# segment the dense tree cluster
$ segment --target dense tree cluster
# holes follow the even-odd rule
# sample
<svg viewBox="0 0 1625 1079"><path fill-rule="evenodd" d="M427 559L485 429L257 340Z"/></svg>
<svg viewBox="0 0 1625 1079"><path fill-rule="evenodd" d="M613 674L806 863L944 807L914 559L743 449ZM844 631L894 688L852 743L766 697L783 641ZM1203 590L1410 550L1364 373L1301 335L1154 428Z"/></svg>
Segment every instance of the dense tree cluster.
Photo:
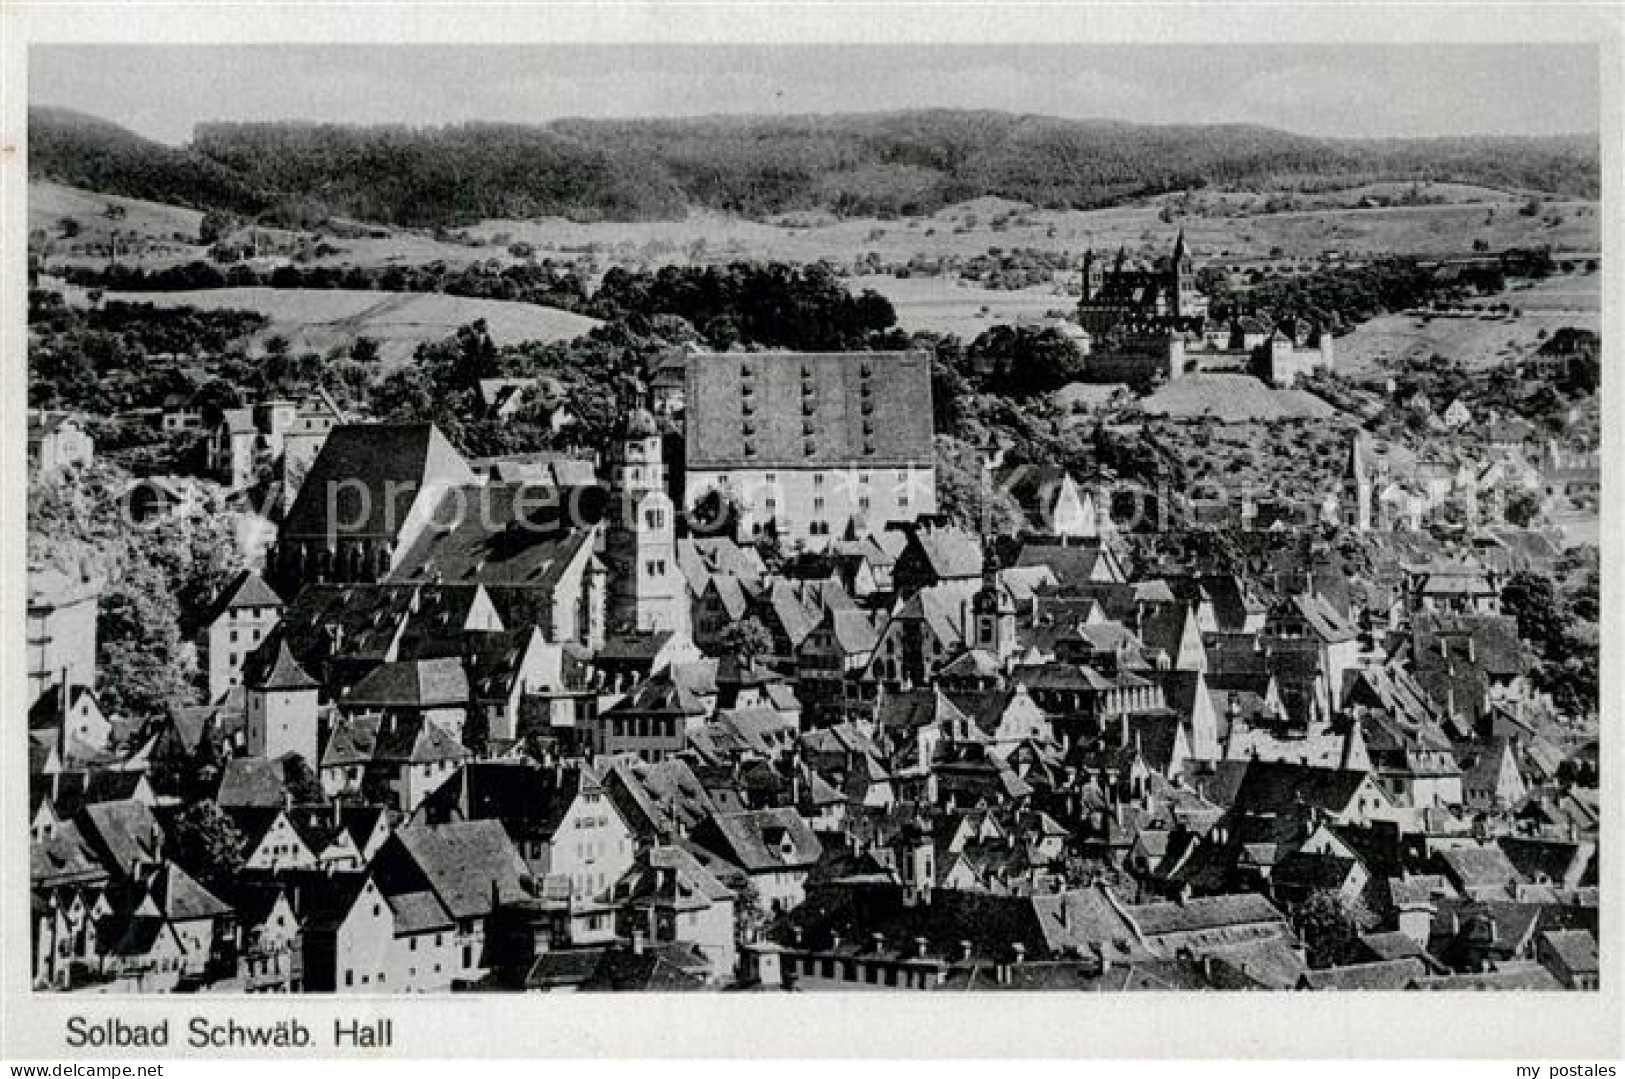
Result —
<svg viewBox="0 0 1625 1079"><path fill-rule="evenodd" d="M841 350L870 347L876 336L892 329L897 318L890 302L871 289L854 296L826 263L795 266L776 262L761 264L739 262L724 266L666 266L648 273L616 267L607 272L589 307L592 314L608 319L645 317L659 315L678 316L694 326L712 347L720 350L742 344L809 350Z"/></svg>
<svg viewBox="0 0 1625 1079"><path fill-rule="evenodd" d="M219 591L245 563L241 542L251 531L246 513L227 504L221 490L205 484L193 511L132 528L120 505L132 474L102 459L31 484L28 502L28 548L31 567L53 566L75 572L84 564L105 580L98 613L98 692L109 711L139 719L161 718L176 706L196 701L197 662L193 641Z"/></svg>
<svg viewBox="0 0 1625 1079"><path fill-rule="evenodd" d="M1599 704L1599 656L1600 574L1597 550L1593 548L1571 551L1552 577L1528 571L1513 574L1504 585L1501 597L1503 611L1517 619L1520 636L1531 644L1538 658L1533 678L1537 686L1550 693L1558 707L1571 716L1594 714Z"/></svg>
<svg viewBox="0 0 1625 1079"><path fill-rule="evenodd" d="M1275 320L1301 318L1337 333L1380 314L1424 306L1460 286L1442 284L1433 271L1410 258L1383 258L1364 265L1325 267L1306 274L1267 279L1235 296L1233 302L1246 309L1265 313Z"/></svg>
<svg viewBox="0 0 1625 1079"><path fill-rule="evenodd" d="M576 269L549 261L504 263L493 260L453 266L441 261L412 265L339 266L286 264L270 269L240 263L223 267L197 260L150 270L137 265L111 263L103 267L70 266L62 274L70 284L113 291L186 291L232 287L263 287L435 293L464 297L532 303L583 312L589 310L587 281Z"/></svg>
<svg viewBox="0 0 1625 1079"><path fill-rule="evenodd" d="M988 372L978 380L986 392L1022 399L1050 393L1082 377L1085 369L1083 354L1072 341L1052 327L1029 328L998 325L983 332L968 347L965 357L972 370Z"/></svg>

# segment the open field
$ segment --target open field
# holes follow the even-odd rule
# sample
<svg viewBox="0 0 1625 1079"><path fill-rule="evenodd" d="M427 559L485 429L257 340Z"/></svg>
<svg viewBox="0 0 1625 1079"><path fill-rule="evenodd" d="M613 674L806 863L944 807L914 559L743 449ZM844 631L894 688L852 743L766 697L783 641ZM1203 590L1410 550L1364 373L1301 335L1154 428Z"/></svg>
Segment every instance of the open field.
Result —
<svg viewBox="0 0 1625 1079"><path fill-rule="evenodd" d="M106 293L105 300L148 303L163 307L189 306L207 310L234 309L257 311L272 320L260 339L282 334L296 349L323 351L364 336L378 342L383 364L393 366L406 362L418 344L444 338L459 326L484 318L494 341L499 345L572 339L599 325L595 319L535 304L425 294L311 289L228 288L202 291Z"/></svg>
<svg viewBox="0 0 1625 1079"><path fill-rule="evenodd" d="M477 260L515 261L507 247L518 240L534 245L534 257L575 262L598 274L612 265L651 266L676 263L776 260L805 263L826 258L845 268L868 255L895 266L916 258L965 260L998 249L1037 249L1078 258L1087 247L1110 252L1124 245L1135 258L1164 255L1177 228L1184 228L1198 261L1239 266L1282 260L1304 262L1334 251L1350 259L1376 254L1464 255L1478 239L1492 248L1549 245L1556 251L1594 252L1601 247L1597 203L1549 202L1539 216L1522 216L1523 194L1465 185L1437 184L1424 188L1435 205L1359 208L1364 200L1395 197L1410 186L1392 181L1291 196L1325 208L1242 214L1238 208L1257 205L1267 192L1198 192L1191 205L1208 207L1207 213L1160 215L1180 204L1181 196L1167 196L1135 205L1088 211L1047 211L992 197L965 202L924 217L886 220L800 213L762 222L703 210L673 221L583 223L559 219L486 221L466 230L476 244L446 243L417 232L394 230L384 237L328 240L341 250L313 264L402 265L442 261L455 266ZM1071 305L1058 284L1015 291L990 290L963 283L950 271L938 276L854 275L853 288L872 288L891 299L903 329L954 333L968 340L992 324L1015 321ZM90 193L48 182L30 183L30 227L55 234L60 218L73 217L83 230L75 243L104 243L112 228L151 240L137 261L153 267L205 257L206 249L174 238L195 238L201 215L193 211ZM1406 319L1379 319L1339 345L1353 370L1363 370L1398 347L1444 351L1438 344L1492 356L1504 343L1496 334L1522 341L1559 316L1555 308L1585 305L1550 284L1508 299L1526 312L1523 323L1510 325L1473 319L1435 320L1429 332L1398 343L1413 324ZM63 256L60 240L53 261L101 263L101 256ZM124 220L112 221L101 215L109 203L126 207Z"/></svg>
<svg viewBox="0 0 1625 1079"><path fill-rule="evenodd" d="M943 276L900 278L887 275L860 275L848 279L853 290L872 289L892 301L900 328L910 332L921 331L955 334L967 343L985 330L997 324L1015 324L1025 319L1041 317L1053 310L1071 310L1078 301L1056 286L1042 286L1018 290L985 289L957 278Z"/></svg>
<svg viewBox="0 0 1625 1079"><path fill-rule="evenodd" d="M1596 202L1552 201L1535 217L1520 216L1521 196L1485 188L1434 184L1429 194L1446 201L1438 205L1362 208L1341 206L1242 216L1172 213L1170 222L1158 216L1180 196L1168 196L1133 205L1086 211L1050 211L990 196L951 206L929 216L886 220L799 213L761 222L703 210L673 221L583 223L557 218L485 221L466 230L484 246L443 243L416 232L394 229L387 238L332 240L342 251L319 261L327 263L383 264L441 259L454 264L487 258L510 259L504 241L524 240L536 246L538 256L577 260L590 253L602 264L773 259L804 262L827 258L843 264L871 251L887 262L902 262L914 256L967 258L995 247L1018 247L1079 254L1085 249L1127 246L1132 254L1163 254L1176 228L1183 227L1198 256L1205 259L1309 258L1333 248L1347 255L1466 252L1475 238L1492 247L1549 245L1555 250L1598 250L1601 236ZM62 216L74 216L89 233L105 204L130 204L144 208L112 226L172 243L177 232L194 238L201 215L193 211L93 194L50 182L30 182L30 228L52 228ZM1360 200L1398 185L1390 183L1297 197L1306 200ZM1250 204L1269 193L1223 192L1198 196L1218 208ZM188 248L173 257L199 257L202 248Z"/></svg>
<svg viewBox="0 0 1625 1079"><path fill-rule="evenodd" d="M164 251L154 253L172 260L203 252L195 243L203 214L199 211L149 201L95 193L47 181L30 181L28 191L28 227L30 232L58 236L63 218L74 220L80 230L77 237L56 242L58 247L89 243L106 244L115 232L134 235L155 245L163 245ZM124 213L122 217L107 217L109 207Z"/></svg>
<svg viewBox="0 0 1625 1079"><path fill-rule="evenodd" d="M1266 423L1290 419L1328 419L1337 415L1337 410L1320 398L1304 391L1275 389L1253 376L1244 374L1213 373L1187 375L1171 380L1138 403L1144 414L1180 420L1210 419L1221 424Z"/></svg>
<svg viewBox="0 0 1625 1079"><path fill-rule="evenodd" d="M1470 367L1488 367L1516 360L1539 346L1542 339L1564 326L1599 330L1600 280L1596 273L1557 276L1473 301L1487 306L1505 302L1522 311L1518 318L1482 315L1420 317L1412 315L1387 315L1372 319L1335 342L1338 370L1355 377L1375 373L1385 364L1412 358L1426 359L1436 353L1465 363Z"/></svg>
<svg viewBox="0 0 1625 1079"><path fill-rule="evenodd" d="M809 214L792 215L770 224L699 212L682 221L583 224L561 220L485 222L469 231L479 237L505 232L559 258L591 251L604 258L664 261L772 258L806 262L823 257L844 263L871 251L885 261L900 262L916 255L971 257L994 247L1020 247L1080 254L1088 247L1110 250L1127 245L1131 254L1164 255L1175 231L1182 226L1199 259L1308 258L1334 248L1346 255L1466 253L1474 239L1484 239L1492 249L1550 244L1555 250L1597 250L1601 231L1595 202L1549 202L1545 215L1561 214L1559 225L1517 214L1518 199L1497 192L1498 201L1405 207L1305 210L1247 216L1180 216L1160 221L1161 201L1090 211L1040 211L1006 200L987 198L952 206L928 217L884 221L872 218L837 219Z"/></svg>
<svg viewBox="0 0 1625 1079"><path fill-rule="evenodd" d="M197 242L203 212L180 207L88 191L48 181L29 181L28 218L30 234L50 236L52 263L102 265L107 259L101 250L78 250L104 247L118 233L123 258L152 269L209 258L208 247ZM329 238L327 242L340 249L338 253L312 260L312 264L407 265L441 261L456 265L498 256L508 261L506 250L442 242L416 232L389 230L386 237ZM260 235L271 245L290 243L297 235L285 229L259 228ZM61 237L61 223L67 217L78 224L78 236ZM108 217L108 206L123 210L122 218Z"/></svg>

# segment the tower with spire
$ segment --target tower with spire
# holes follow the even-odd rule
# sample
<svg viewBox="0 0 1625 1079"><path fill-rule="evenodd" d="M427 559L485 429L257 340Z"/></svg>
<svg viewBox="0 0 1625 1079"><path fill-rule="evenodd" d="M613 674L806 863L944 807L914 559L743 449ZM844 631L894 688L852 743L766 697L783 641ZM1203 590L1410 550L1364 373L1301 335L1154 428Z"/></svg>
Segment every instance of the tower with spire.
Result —
<svg viewBox="0 0 1625 1079"><path fill-rule="evenodd" d="M613 443L608 462L611 504L605 535L604 555L609 573L607 630L611 633L670 631L686 638L689 633L689 608L686 582L679 569L675 541L675 512L667 491L661 432L655 417L632 393L623 397L623 421Z"/></svg>
<svg viewBox="0 0 1625 1079"><path fill-rule="evenodd" d="M1001 663L1014 653L1016 642L1015 609L1013 601L999 581L999 562L990 535L984 537L981 586L972 600L974 635L973 646L998 658Z"/></svg>

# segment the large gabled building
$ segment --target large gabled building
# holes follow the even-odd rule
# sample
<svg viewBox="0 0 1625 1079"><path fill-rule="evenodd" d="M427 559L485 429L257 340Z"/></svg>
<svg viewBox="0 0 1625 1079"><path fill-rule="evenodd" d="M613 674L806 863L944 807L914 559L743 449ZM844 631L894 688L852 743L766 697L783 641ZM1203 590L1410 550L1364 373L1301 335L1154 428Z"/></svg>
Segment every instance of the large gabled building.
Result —
<svg viewBox="0 0 1625 1079"><path fill-rule="evenodd" d="M386 577L440 513L456 516L457 507L443 507L452 491L474 487L479 483L466 461L431 423L408 424L354 424L334 427L317 455L267 559L268 580L286 594L311 581L335 582L374 581Z"/></svg>
<svg viewBox="0 0 1625 1079"><path fill-rule="evenodd" d="M705 354L689 357L687 369L685 505L695 507L712 491L722 492L737 506L742 539L776 535L787 549L823 549L835 540L879 530L887 523L937 512L930 357L917 352L860 352L856 353L799 353Z"/></svg>

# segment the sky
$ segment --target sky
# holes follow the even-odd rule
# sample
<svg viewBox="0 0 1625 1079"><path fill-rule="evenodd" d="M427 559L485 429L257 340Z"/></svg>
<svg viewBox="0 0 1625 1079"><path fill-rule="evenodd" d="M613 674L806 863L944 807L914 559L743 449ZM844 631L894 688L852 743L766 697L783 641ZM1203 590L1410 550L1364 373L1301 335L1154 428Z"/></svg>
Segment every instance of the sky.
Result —
<svg viewBox="0 0 1625 1079"><path fill-rule="evenodd" d="M196 123L211 120L297 120L428 125L469 121L540 122L566 117L613 118L745 113L782 114L861 112L920 107L984 108L1076 118L1161 123L1255 123L1315 136L1535 135L1596 132L1599 127L1599 57L1592 46L1516 45L1240 45L700 46L624 45L470 46L414 45L316 46L35 45L29 55L30 103L77 108L171 145L187 142Z"/></svg>

